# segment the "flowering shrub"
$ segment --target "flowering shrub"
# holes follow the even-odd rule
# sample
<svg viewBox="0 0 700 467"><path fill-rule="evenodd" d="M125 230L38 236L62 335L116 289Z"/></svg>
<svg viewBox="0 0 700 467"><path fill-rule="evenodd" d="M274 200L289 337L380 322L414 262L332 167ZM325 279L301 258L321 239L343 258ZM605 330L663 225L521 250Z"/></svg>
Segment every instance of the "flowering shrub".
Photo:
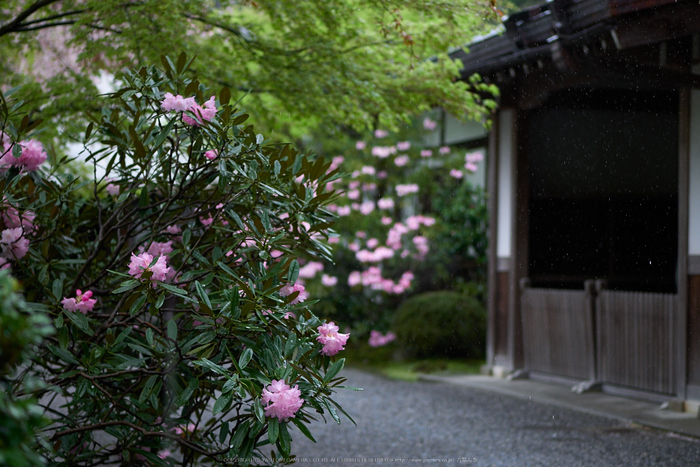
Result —
<svg viewBox="0 0 700 467"><path fill-rule="evenodd" d="M23 286L29 310L51 317L56 334L34 350L31 366L18 361L10 378L2 382L17 401L32 393L48 418L34 449L52 463L148 465L248 464L253 458L288 459L294 429L311 438L307 426L312 413L328 414L339 423L338 411L344 413L330 396L344 379L336 377L345 362L328 358L341 350L347 338L319 331L330 327L300 303L311 298L298 281L300 270L297 255L316 260L331 259L325 230L331 225L331 214L322 207L336 197L329 187L337 176L323 159L299 153L286 144L270 144L246 122L248 116L234 108L227 88L214 97L197 82L184 76L189 63L183 54L175 64L163 57L164 72L154 67L123 73L123 88L109 96L112 105L95 115L84 136L85 153L97 176L91 181L60 173L66 159L45 164L46 152L29 139L36 125L7 91L0 101L0 125L4 149L0 171L2 264ZM24 384L32 378L45 381L43 387L30 389Z"/></svg>
<svg viewBox="0 0 700 467"><path fill-rule="evenodd" d="M427 117L396 134L378 130L358 141L338 138L335 147L324 141L323 148L332 148L343 155L332 157L332 166L350 175L332 184L341 196L327 208L340 216L335 227L339 236L329 238L334 247L334 264L308 262L303 265L299 276L312 296L322 298L314 307L322 316L331 316L352 329L354 336L366 339L371 347L387 345L394 335L390 333L387 339L382 332L388 331L392 314L407 297L429 290L464 289L471 283L483 284L485 280L486 248L486 206L483 189L474 187L465 176L479 170L484 157L480 151L446 147L426 148L423 142L424 131L433 131L438 124ZM467 291L478 297L483 286L477 284Z"/></svg>

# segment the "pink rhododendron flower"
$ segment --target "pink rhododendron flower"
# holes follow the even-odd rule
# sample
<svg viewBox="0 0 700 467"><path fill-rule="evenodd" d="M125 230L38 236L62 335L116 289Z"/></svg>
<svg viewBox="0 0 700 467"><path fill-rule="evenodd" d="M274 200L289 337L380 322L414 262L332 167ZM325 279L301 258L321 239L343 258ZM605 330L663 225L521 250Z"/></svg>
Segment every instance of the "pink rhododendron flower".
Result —
<svg viewBox="0 0 700 467"><path fill-rule="evenodd" d="M433 154L431 150L427 149L425 150L421 150L420 154L422 158L423 157L431 157Z"/></svg>
<svg viewBox="0 0 700 467"><path fill-rule="evenodd" d="M110 183L105 188L106 191L109 195L114 196L118 196L120 193L120 189L119 185L117 185Z"/></svg>
<svg viewBox="0 0 700 467"><path fill-rule="evenodd" d="M393 221L394 220L390 217L385 216L381 218L381 223L384 225L388 225L392 223Z"/></svg>
<svg viewBox="0 0 700 467"><path fill-rule="evenodd" d="M190 423L187 425L182 425L171 428L171 431L174 431L177 435L184 436L184 435L193 433L196 429L196 425L194 423Z"/></svg>
<svg viewBox="0 0 700 467"><path fill-rule="evenodd" d="M473 173L477 171L478 170L478 166L475 163L469 162L464 165L465 169Z"/></svg>
<svg viewBox="0 0 700 467"><path fill-rule="evenodd" d="M328 356L332 356L343 350L348 338L350 334L346 334L338 333L339 328L332 322L330 322L318 327L319 335L316 340L323 344L322 354Z"/></svg>
<svg viewBox="0 0 700 467"><path fill-rule="evenodd" d="M360 284L362 281L361 273L358 271L353 271L349 274L348 279L348 286L353 287Z"/></svg>
<svg viewBox="0 0 700 467"><path fill-rule="evenodd" d="M475 163L479 162L483 160L483 155L481 152L475 151L476 152L467 153L465 156L465 162L470 163L468 162Z"/></svg>
<svg viewBox="0 0 700 467"><path fill-rule="evenodd" d="M4 223L6 228L16 228L20 227L23 228L25 233L32 233L36 228L33 223L36 216L32 211L27 210L20 215L19 211L13 206L8 203L2 203L0 206L0 219Z"/></svg>
<svg viewBox="0 0 700 467"><path fill-rule="evenodd" d="M170 451L166 449L165 450L159 451L157 455L158 455L159 458L164 459L165 459L171 456L171 451Z"/></svg>
<svg viewBox="0 0 700 467"><path fill-rule="evenodd" d="M188 111L193 113L196 119L185 113L183 113L183 122L192 126L199 126L204 121L210 121L213 119L217 112L215 101L215 96L212 96L209 100L205 102L203 107L195 103Z"/></svg>
<svg viewBox="0 0 700 467"><path fill-rule="evenodd" d="M47 159L47 155L41 143L35 140L31 140L29 141L23 141L19 143L22 148L21 155L16 164L18 166L23 166L26 171L35 171Z"/></svg>
<svg viewBox="0 0 700 467"><path fill-rule="evenodd" d="M374 167L370 166L363 166L361 170L362 175L363 174L370 175L374 175L376 174L376 170Z"/></svg>
<svg viewBox="0 0 700 467"><path fill-rule="evenodd" d="M352 181L348 184L348 188L352 190L356 189L360 187L360 181Z"/></svg>
<svg viewBox="0 0 700 467"><path fill-rule="evenodd" d="M141 278L142 274L147 271L152 271L151 281L166 281L166 276L171 269L167 266L167 258L161 254L155 263L152 267L150 265L153 261L153 255L146 252L138 255L132 253L131 257L131 261L129 265L129 274L137 278Z"/></svg>
<svg viewBox="0 0 700 467"><path fill-rule="evenodd" d="M400 185L396 185L395 189L398 196L404 196L413 193L417 193L419 189L418 185L416 184L398 184Z"/></svg>
<svg viewBox="0 0 700 467"><path fill-rule="evenodd" d="M29 240L23 236L24 231L22 227L3 230L0 239L0 243L1 255L8 260L13 259L17 260L23 257L28 253L29 247Z"/></svg>
<svg viewBox="0 0 700 467"><path fill-rule="evenodd" d="M167 257L173 250L172 245L172 240L167 242L153 242L149 248L148 253L153 256L158 256L162 255Z"/></svg>
<svg viewBox="0 0 700 467"><path fill-rule="evenodd" d="M360 206L360 211L363 215L367 215L374 211L375 207L374 202L372 201L364 201Z"/></svg>
<svg viewBox="0 0 700 467"><path fill-rule="evenodd" d="M362 141L360 141L356 142L356 146L355 144L357 150L361 150L365 149L366 145L366 142Z"/></svg>
<svg viewBox="0 0 700 467"><path fill-rule="evenodd" d="M351 214L351 207L349 206L339 206L337 212L338 215L341 216L347 216Z"/></svg>
<svg viewBox="0 0 700 467"><path fill-rule="evenodd" d="M403 141L405 142L398 142L396 145L397 149L401 151L405 151L409 149L410 149L411 143L407 141Z"/></svg>
<svg viewBox="0 0 700 467"><path fill-rule="evenodd" d="M360 191L356 189L355 189L347 192L347 197L352 200L356 200L360 198Z"/></svg>
<svg viewBox="0 0 700 467"><path fill-rule="evenodd" d="M358 243L354 242L350 244L349 243L348 247L350 250L355 252L359 251L360 247Z"/></svg>
<svg viewBox="0 0 700 467"><path fill-rule="evenodd" d="M374 183L364 183L362 186L362 190L365 191L371 191L376 189L377 187L378 186Z"/></svg>
<svg viewBox="0 0 700 467"><path fill-rule="evenodd" d="M181 229L179 226L175 225L170 225L172 226L168 226L165 230L166 233L176 235L180 233L181 233Z"/></svg>
<svg viewBox="0 0 700 467"><path fill-rule="evenodd" d="M375 130L374 135L375 137L379 139L388 136L388 132L383 130Z"/></svg>
<svg viewBox="0 0 700 467"><path fill-rule="evenodd" d="M85 314L89 311L91 311L96 303L96 300L91 298L93 294L91 291L87 291L83 294L79 288L76 292L76 298L64 298L61 302L64 307L67 311L75 312L78 311Z"/></svg>
<svg viewBox="0 0 700 467"><path fill-rule="evenodd" d="M427 117L423 120L423 127L427 130L431 131L436 129L438 123L434 121Z"/></svg>
<svg viewBox="0 0 700 467"><path fill-rule="evenodd" d="M366 232L362 231L358 231L355 233L356 237L361 238L366 238Z"/></svg>
<svg viewBox="0 0 700 467"><path fill-rule="evenodd" d="M207 159L212 160L216 159L218 156L218 152L215 150L207 150L204 155Z"/></svg>
<svg viewBox="0 0 700 467"><path fill-rule="evenodd" d="M459 179L463 178L464 174L462 171L456 169L452 169L450 172L450 175L455 178Z"/></svg>
<svg viewBox="0 0 700 467"><path fill-rule="evenodd" d="M323 274L321 280L322 285L326 286L327 287L332 287L336 285L338 281L337 277L333 276L330 276L326 274Z"/></svg>
<svg viewBox="0 0 700 467"><path fill-rule="evenodd" d="M302 302L308 298L309 294L305 291L305 287L299 283L293 284L287 284L281 288L279 292L280 296L285 297L290 295L295 292L299 292L299 295L289 303L293 305Z"/></svg>
<svg viewBox="0 0 700 467"><path fill-rule="evenodd" d="M185 98L180 95L174 96L171 92L166 92L165 97L160 106L166 111L174 111L183 112L192 109L196 104L194 97Z"/></svg>
<svg viewBox="0 0 700 467"><path fill-rule="evenodd" d="M378 172L377 173L377 178L379 178L381 180L386 179L388 175L387 171L383 170Z"/></svg>
<svg viewBox="0 0 700 467"><path fill-rule="evenodd" d="M382 335L379 331L373 330L370 332L369 345L372 347L378 347L383 346L393 341L396 337L394 333L390 332L389 331L386 335Z"/></svg>
<svg viewBox="0 0 700 467"><path fill-rule="evenodd" d="M372 249L378 246L379 242L376 238L372 238L367 241L367 247Z"/></svg>
<svg viewBox="0 0 700 467"><path fill-rule="evenodd" d="M440 154L446 154L450 153L450 147L448 146L444 146L440 148L439 151Z"/></svg>
<svg viewBox="0 0 700 467"><path fill-rule="evenodd" d="M409 157L406 155L402 155L404 156L400 156L396 157L394 161L395 165L400 167L403 166L407 165L409 161Z"/></svg>
<svg viewBox="0 0 700 467"><path fill-rule="evenodd" d="M292 389L284 380L273 380L269 386L263 389L261 400L265 411L265 416L273 418L277 417L279 421L284 421L290 418L294 418L296 413L302 406L304 401L301 397L301 393L296 384Z"/></svg>
<svg viewBox="0 0 700 467"><path fill-rule="evenodd" d="M338 244L340 240L340 238L338 237L329 237L328 239L328 243L331 244Z"/></svg>
<svg viewBox="0 0 700 467"><path fill-rule="evenodd" d="M374 146L371 151L371 154L376 157L383 158L389 157L390 154L391 156L391 148L387 147L378 146Z"/></svg>
<svg viewBox="0 0 700 467"><path fill-rule="evenodd" d="M0 257L0 269L8 269L10 268L10 264L6 258L2 257Z"/></svg>
<svg viewBox="0 0 700 467"><path fill-rule="evenodd" d="M310 262L304 266L300 268L298 276L304 279L309 279L314 278L316 274L324 269L324 265L319 262Z"/></svg>

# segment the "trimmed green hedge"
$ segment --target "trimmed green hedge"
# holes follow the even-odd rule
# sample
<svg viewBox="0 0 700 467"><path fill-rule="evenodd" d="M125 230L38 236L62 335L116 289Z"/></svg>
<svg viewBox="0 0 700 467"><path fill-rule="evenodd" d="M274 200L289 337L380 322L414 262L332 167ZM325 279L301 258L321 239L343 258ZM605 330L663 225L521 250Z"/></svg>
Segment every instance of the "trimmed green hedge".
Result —
<svg viewBox="0 0 700 467"><path fill-rule="evenodd" d="M405 301L395 313L392 328L396 334L398 342L408 354L417 357L442 357L483 358L485 354L486 328L486 311L478 301L470 297L452 291L439 291L417 295Z"/></svg>

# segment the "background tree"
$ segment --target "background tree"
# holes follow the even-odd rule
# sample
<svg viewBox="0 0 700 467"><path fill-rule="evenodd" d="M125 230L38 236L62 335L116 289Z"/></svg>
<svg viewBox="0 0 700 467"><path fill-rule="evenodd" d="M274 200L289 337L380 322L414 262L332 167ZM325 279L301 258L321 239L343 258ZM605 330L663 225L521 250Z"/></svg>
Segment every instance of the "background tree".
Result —
<svg viewBox="0 0 700 467"><path fill-rule="evenodd" d="M382 126L391 127L416 112L438 105L457 115L478 114L480 98L467 83L455 80L459 66L447 57L448 48L467 43L477 33L493 28L495 15L490 0L240 0L8 0L0 8L0 68L5 88L25 84L19 98L32 103L32 117L55 121L42 137L45 141L57 133L76 134L86 112L97 112L104 102L94 96L95 84L105 72L157 62L163 54L186 52L199 57L191 71L205 84L232 88L234 100L246 95L244 104L266 130L273 128L286 136L299 137L312 125L335 123L360 128Z"/></svg>

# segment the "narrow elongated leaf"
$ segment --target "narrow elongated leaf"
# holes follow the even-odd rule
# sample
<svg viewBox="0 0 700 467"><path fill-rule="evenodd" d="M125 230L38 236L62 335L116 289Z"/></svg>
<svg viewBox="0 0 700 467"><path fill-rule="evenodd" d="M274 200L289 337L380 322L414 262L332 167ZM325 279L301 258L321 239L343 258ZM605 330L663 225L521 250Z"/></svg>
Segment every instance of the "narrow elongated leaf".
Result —
<svg viewBox="0 0 700 467"><path fill-rule="evenodd" d="M252 358L253 357L253 353L252 349L248 348L247 347L239 359L238 367L241 369L245 368Z"/></svg>

